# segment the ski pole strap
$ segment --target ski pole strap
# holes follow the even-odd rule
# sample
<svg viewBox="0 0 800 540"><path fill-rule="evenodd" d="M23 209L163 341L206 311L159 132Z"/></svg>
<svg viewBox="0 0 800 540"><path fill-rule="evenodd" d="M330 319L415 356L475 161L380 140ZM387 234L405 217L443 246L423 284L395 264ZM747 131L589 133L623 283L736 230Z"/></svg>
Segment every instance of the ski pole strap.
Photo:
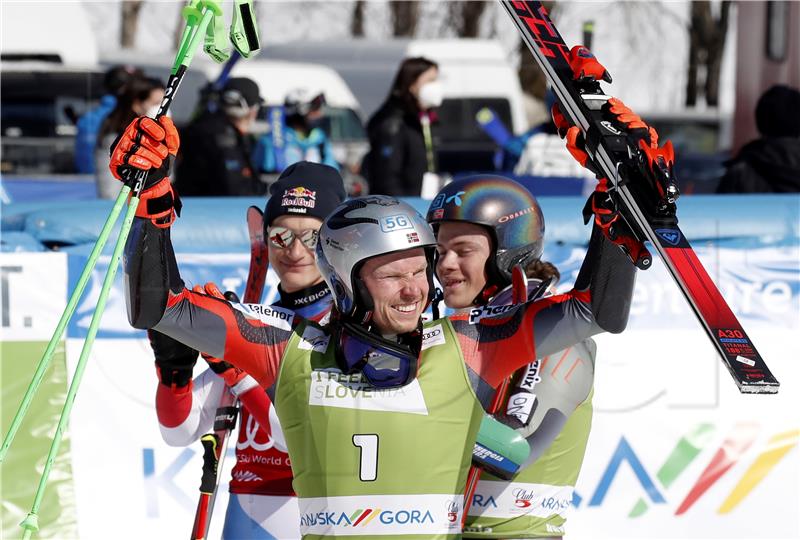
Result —
<svg viewBox="0 0 800 540"><path fill-rule="evenodd" d="M203 460L203 467L200 488L200 492L204 494L212 494L216 487L217 470L218 466L217 448L219 443L217 435L211 433L203 436L201 440L204 449Z"/></svg>
<svg viewBox="0 0 800 540"><path fill-rule="evenodd" d="M426 113L422 113L420 116L420 121L422 128L427 160L428 172L435 172L436 168L434 158L433 146L430 121L430 116Z"/></svg>
<svg viewBox="0 0 800 540"><path fill-rule="evenodd" d="M231 431L236 426L236 422L239 410L235 405L219 407L216 412L214 424L214 431Z"/></svg>
<svg viewBox="0 0 800 540"><path fill-rule="evenodd" d="M247 58L257 53L260 48L260 40L253 7L252 0L234 0L234 8L230 30L230 39L231 43L235 49L242 57Z"/></svg>
<svg viewBox="0 0 800 540"><path fill-rule="evenodd" d="M204 43L204 51L215 61L219 63L225 62L230 56L230 50L226 47L227 43L222 9L218 0L199 0L196 5L201 9L205 8L213 13L213 18L207 27Z"/></svg>

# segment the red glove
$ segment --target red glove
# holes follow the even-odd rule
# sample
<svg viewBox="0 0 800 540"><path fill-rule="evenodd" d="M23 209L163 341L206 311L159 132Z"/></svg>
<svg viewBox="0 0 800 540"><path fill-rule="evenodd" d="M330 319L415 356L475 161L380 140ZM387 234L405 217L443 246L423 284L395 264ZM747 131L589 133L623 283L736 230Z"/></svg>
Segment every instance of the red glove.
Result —
<svg viewBox="0 0 800 540"><path fill-rule="evenodd" d="M590 80L598 81L603 80L608 83L612 83L612 78L605 68L596 58L589 49L581 45L575 45L570 51L570 55L569 64L572 69L574 78L579 81Z"/></svg>
<svg viewBox="0 0 800 540"><path fill-rule="evenodd" d="M200 354L208 364L211 370L221 377L229 388L233 389L249 375L246 372L225 361L211 356L205 353ZM204 287L197 285L193 288L194 292L238 303L239 299L235 293L228 291L224 295L214 283L208 282ZM237 394L247 390L245 389L238 389Z"/></svg>
<svg viewBox="0 0 800 540"><path fill-rule="evenodd" d="M112 145L110 167L113 176L132 188L140 171L147 171L136 214L138 217L149 218L156 226L164 228L170 226L180 211L181 204L167 177L171 160L176 154L179 147L179 136L170 117L163 116L157 121L144 116L133 120Z"/></svg>

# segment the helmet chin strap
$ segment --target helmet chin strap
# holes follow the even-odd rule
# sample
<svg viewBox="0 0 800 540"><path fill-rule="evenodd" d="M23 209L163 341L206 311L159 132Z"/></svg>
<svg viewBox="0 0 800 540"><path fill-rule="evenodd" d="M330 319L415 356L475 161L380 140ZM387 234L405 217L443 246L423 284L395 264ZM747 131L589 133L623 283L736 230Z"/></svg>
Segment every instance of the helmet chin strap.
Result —
<svg viewBox="0 0 800 540"><path fill-rule="evenodd" d="M486 277L486 284L472 302L475 305L486 305L496 293L508 286L507 280L501 274L497 267L496 258L496 254L493 249L486 261L484 270Z"/></svg>

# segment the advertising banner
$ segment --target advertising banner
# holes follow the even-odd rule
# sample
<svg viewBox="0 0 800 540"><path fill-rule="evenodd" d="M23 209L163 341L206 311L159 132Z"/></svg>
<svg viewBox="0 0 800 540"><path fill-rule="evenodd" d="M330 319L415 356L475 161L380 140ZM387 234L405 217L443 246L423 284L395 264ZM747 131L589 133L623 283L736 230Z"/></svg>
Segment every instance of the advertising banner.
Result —
<svg viewBox="0 0 800 540"><path fill-rule="evenodd" d="M630 538L797 538L800 534L796 508L800 507L800 367L800 344L800 248L793 233L777 235L695 242L698 255L782 385L778 395L740 395L684 299L657 257L650 271L639 272L628 327L621 335L596 335L597 350L593 423L586 454L564 530L568 539ZM43 505L41 537L90 538L163 538L186 537L191 529L201 472L201 444L179 449L166 446L159 433L154 406L157 379L146 335L128 325L120 270L75 405L70 426ZM67 298L86 260L80 254L46 253L3 254L1 267L3 428L5 432ZM74 371L109 260L102 256L67 332L66 353L57 354L41 392L42 413L33 411L3 467L3 537L16 538L17 524L26 514L66 390L65 374ZM178 264L187 287L211 281L242 296L249 261L247 253L178 253ZM585 244L549 241L543 258L552 261L562 272L561 292L570 289L585 255ZM233 450L229 450L209 539L220 538ZM263 302L276 299L276 276L270 272ZM561 501L537 500L537 514ZM482 505L514 504L509 498L483 500ZM25 455L18 468L10 461L18 450ZM560 221L552 219L549 231L558 230ZM206 368L201 358L194 374Z"/></svg>

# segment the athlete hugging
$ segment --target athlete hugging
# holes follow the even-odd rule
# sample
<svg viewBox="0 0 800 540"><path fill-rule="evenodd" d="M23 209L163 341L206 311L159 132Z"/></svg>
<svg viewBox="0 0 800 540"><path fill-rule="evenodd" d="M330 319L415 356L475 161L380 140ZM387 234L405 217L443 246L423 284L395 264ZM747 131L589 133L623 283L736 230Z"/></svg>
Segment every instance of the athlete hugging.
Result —
<svg viewBox="0 0 800 540"><path fill-rule="evenodd" d="M556 269L540 261L545 223L537 202L523 187L503 177L483 176L452 182L433 201L426 220L402 200L376 195L340 202L324 191L342 180L326 166L300 163L284 172L265 209L270 261L281 278L282 307L260 309L209 290L190 290L181 279L170 241L170 196L143 197L126 249L125 266L129 320L134 327L151 329L206 355L211 363L229 365L235 376L220 376L243 399L248 391L263 397L260 411L250 410L278 447L287 449L291 464L291 491L235 492L226 521L225 538L238 538L414 535L429 538L468 536L521 537L560 536L590 427L594 356L593 334L625 329L636 270L627 254L636 246L601 187L587 207L596 211L587 253L573 288L562 295L552 291ZM472 450L487 411L517 430L533 449L512 481L484 475L473 498ZM160 163L178 141L170 125L153 130L148 122L135 120L114 149L112 162L151 171L147 186L170 194ZM159 400L159 415L166 433L180 427L206 399L195 390L210 383L184 378L167 384L161 367L159 394L171 394L162 402L174 410L181 399L191 401L166 424ZM434 299L434 270L443 286L445 304L457 310L453 315L422 323L422 315ZM621 131L644 122L617 102L603 111ZM330 315L322 320L300 309L321 292L315 286L329 289ZM539 368L555 356L568 359L574 370L570 377ZM270 210L301 195L306 203L273 218ZM573 155L586 154L574 132L567 142ZM272 471L251 469L244 477L271 477ZM256 462L240 460L241 471ZM503 401L510 378L512 396ZM240 429L240 441L254 432ZM524 273L535 279L526 286Z"/></svg>

